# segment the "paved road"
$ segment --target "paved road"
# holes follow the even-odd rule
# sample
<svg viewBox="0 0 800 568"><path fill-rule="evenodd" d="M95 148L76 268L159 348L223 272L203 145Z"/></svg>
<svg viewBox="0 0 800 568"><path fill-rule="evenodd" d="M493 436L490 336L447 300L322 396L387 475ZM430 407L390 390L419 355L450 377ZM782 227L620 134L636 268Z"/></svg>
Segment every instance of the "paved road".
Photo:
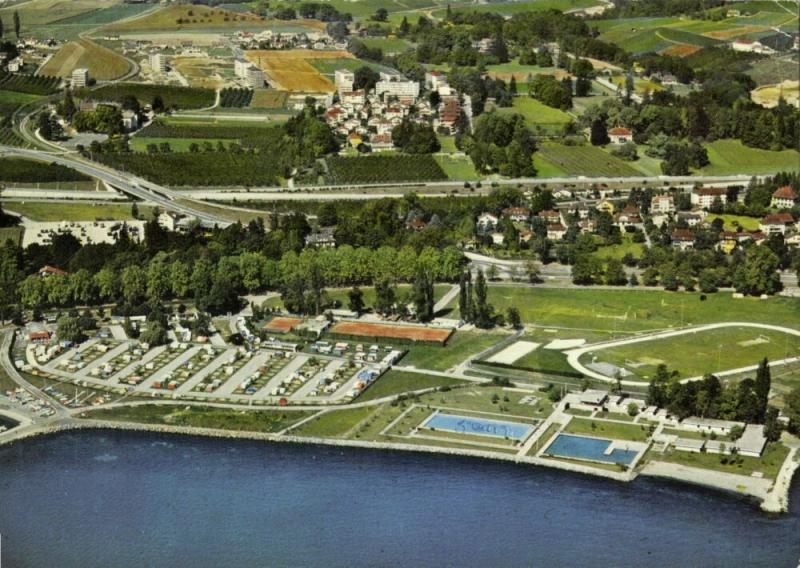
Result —
<svg viewBox="0 0 800 568"><path fill-rule="evenodd" d="M59 154L0 145L0 155L8 155L42 160L70 167L80 172L98 179L128 194L143 200L152 202L166 209L197 218L203 223L212 225L227 226L231 224L228 219L176 202L179 199L185 199L180 193L163 187L132 175L119 172L108 167L90 162L74 154Z"/></svg>

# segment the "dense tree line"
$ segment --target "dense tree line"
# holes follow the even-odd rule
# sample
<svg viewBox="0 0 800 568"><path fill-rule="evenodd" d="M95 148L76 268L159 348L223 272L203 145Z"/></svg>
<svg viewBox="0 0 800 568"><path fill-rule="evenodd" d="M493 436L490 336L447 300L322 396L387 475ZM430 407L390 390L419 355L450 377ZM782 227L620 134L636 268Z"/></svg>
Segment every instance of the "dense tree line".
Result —
<svg viewBox="0 0 800 568"><path fill-rule="evenodd" d="M457 143L471 158L478 172L498 172L503 175L514 177L533 177L536 173L532 158L536 145L532 132L526 127L524 117L518 114L502 115L495 113L488 113L476 118L473 133L457 137Z"/></svg>

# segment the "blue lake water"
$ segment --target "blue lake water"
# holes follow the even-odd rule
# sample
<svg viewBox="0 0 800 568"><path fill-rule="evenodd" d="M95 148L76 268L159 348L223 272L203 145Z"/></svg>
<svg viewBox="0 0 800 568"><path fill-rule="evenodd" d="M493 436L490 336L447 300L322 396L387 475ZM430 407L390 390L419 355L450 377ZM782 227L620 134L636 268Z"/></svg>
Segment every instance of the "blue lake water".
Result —
<svg viewBox="0 0 800 568"><path fill-rule="evenodd" d="M425 423L425 427L460 433L514 439L518 440L527 436L532 426L527 424L453 415L438 412Z"/></svg>
<svg viewBox="0 0 800 568"><path fill-rule="evenodd" d="M84 431L29 440L0 449L0 527L4 568L136 567L365 566L554 567L565 566L796 567L800 556L800 489L793 485L790 515L772 517L762 514L752 503L733 497L682 485L644 479L628 484L530 466L456 457L108 431Z"/></svg>
<svg viewBox="0 0 800 568"><path fill-rule="evenodd" d="M616 448L608 454L605 453L612 441L607 440L573 435L561 434L544 450L547 455L590 460L611 463L617 463L630 464L640 452Z"/></svg>

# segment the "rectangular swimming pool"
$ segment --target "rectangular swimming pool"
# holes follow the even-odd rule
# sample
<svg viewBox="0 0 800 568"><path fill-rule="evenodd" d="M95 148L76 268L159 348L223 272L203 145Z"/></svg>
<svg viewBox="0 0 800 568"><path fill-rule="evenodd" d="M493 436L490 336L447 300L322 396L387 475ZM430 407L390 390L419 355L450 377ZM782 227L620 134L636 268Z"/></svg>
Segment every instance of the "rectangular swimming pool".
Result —
<svg viewBox="0 0 800 568"><path fill-rule="evenodd" d="M543 453L552 456L603 462L608 463L619 463L630 465L639 452L637 451L614 448L610 453L605 454L612 442L611 440L564 434L560 434Z"/></svg>
<svg viewBox="0 0 800 568"><path fill-rule="evenodd" d="M427 420L422 427L426 428L460 433L518 440L525 439L533 429L534 425L515 422L510 422L440 413L437 413Z"/></svg>

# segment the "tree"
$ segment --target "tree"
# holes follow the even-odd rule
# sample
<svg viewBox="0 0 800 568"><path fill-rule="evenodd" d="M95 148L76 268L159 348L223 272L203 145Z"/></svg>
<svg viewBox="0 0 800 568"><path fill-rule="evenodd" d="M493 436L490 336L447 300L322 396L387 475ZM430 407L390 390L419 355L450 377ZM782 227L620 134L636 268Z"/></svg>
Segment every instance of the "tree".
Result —
<svg viewBox="0 0 800 568"><path fill-rule="evenodd" d="M392 313L394 309L396 301L396 293L394 285L389 279L384 279L375 284L375 293L376 295L375 308L377 312L383 315L388 315Z"/></svg>
<svg viewBox="0 0 800 568"><path fill-rule="evenodd" d="M356 286L351 289L348 293L349 307L350 310L360 315L363 311L365 307L365 303L363 297L363 292L360 288Z"/></svg>
<svg viewBox="0 0 800 568"><path fill-rule="evenodd" d="M354 73L354 78L353 89L358 90L366 90L368 91L374 89L376 84L380 78L379 74L371 68L367 66L361 66Z"/></svg>
<svg viewBox="0 0 800 568"><path fill-rule="evenodd" d="M0 40L2 40L4 35L4 27L3 22L1 16L0 19Z"/></svg>
<svg viewBox="0 0 800 568"><path fill-rule="evenodd" d="M778 409L772 406L768 406L765 413L764 427L764 434L768 441L777 441L780 437L780 425L778 419L779 414Z"/></svg>
<svg viewBox="0 0 800 568"><path fill-rule="evenodd" d="M139 211L138 206L136 202L133 202L131 206L131 216L135 219L139 219Z"/></svg>
<svg viewBox="0 0 800 568"><path fill-rule="evenodd" d="M781 290L782 286L778 269L780 265L780 260L768 246L750 246L745 253L744 261L739 263L733 277L733 284L737 292L750 295L774 294Z"/></svg>
<svg viewBox="0 0 800 568"><path fill-rule="evenodd" d="M473 306L471 272L467 270L461 273L459 284L459 310L462 320L466 322L471 322L473 318Z"/></svg>
<svg viewBox="0 0 800 568"><path fill-rule="evenodd" d="M21 25L19 13L15 10L13 14L13 22L15 34L17 39L21 38L20 37L20 33Z"/></svg>
<svg viewBox="0 0 800 568"><path fill-rule="evenodd" d="M165 105L163 100L160 95L155 95L152 101L151 107L154 113L161 113L165 111Z"/></svg>
<svg viewBox="0 0 800 568"><path fill-rule="evenodd" d="M784 397L785 405L784 412L790 421L789 427L792 432L796 433L800 432L800 386L797 386Z"/></svg>
<svg viewBox="0 0 800 568"><path fill-rule="evenodd" d="M610 141L604 119L599 118L593 121L590 128L590 141L593 146L607 145Z"/></svg>
<svg viewBox="0 0 800 568"><path fill-rule="evenodd" d="M493 325L492 308L487 302L488 294L487 283L482 270L478 270L474 291L475 295L475 313L474 322L477 327L482 328L488 328Z"/></svg>
<svg viewBox="0 0 800 568"><path fill-rule="evenodd" d="M60 340L65 341L70 341L74 343L81 343L85 338L84 332L80 317L63 316L57 320L57 335Z"/></svg>
<svg viewBox="0 0 800 568"><path fill-rule="evenodd" d="M521 329L522 325L520 312L516 307L512 306L507 309L507 320L509 324L512 328L517 329Z"/></svg>
<svg viewBox="0 0 800 568"><path fill-rule="evenodd" d="M535 262L531 260L526 261L524 270L527 278L530 283L537 283L541 282L541 273L539 265Z"/></svg>
<svg viewBox="0 0 800 568"><path fill-rule="evenodd" d="M371 18L373 21L382 22L386 22L388 17L388 10L384 8L378 8Z"/></svg>
<svg viewBox="0 0 800 568"><path fill-rule="evenodd" d="M766 414L768 403L768 399L771 386L771 374L768 361L766 357L759 363L756 373L754 389L760 405L759 422L763 422Z"/></svg>

